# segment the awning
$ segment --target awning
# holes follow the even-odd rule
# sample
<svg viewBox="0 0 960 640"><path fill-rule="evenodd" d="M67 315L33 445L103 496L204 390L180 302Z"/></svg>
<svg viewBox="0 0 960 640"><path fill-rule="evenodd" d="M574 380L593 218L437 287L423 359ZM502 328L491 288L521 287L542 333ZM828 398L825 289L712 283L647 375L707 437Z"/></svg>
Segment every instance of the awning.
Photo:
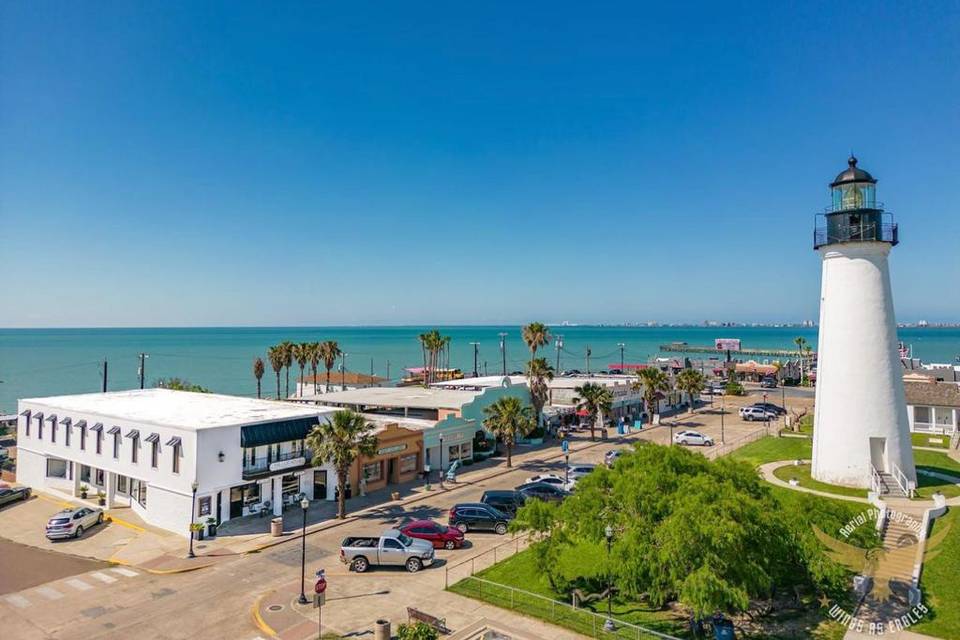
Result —
<svg viewBox="0 0 960 640"><path fill-rule="evenodd" d="M46 419L47 422L56 423L57 419L57 415L55 414L50 414Z"/></svg>
<svg viewBox="0 0 960 640"><path fill-rule="evenodd" d="M179 437L172 437L166 444L166 446L170 446L175 447L181 446L181 438Z"/></svg>
<svg viewBox="0 0 960 640"><path fill-rule="evenodd" d="M36 420L41 421L43 420L43 416L44 414L42 412L38 412L33 416Z"/></svg>
<svg viewBox="0 0 960 640"><path fill-rule="evenodd" d="M157 443L159 440L159 434L155 433L151 433L145 440L145 442L152 443Z"/></svg>
<svg viewBox="0 0 960 640"><path fill-rule="evenodd" d="M289 441L304 439L318 423L318 417L311 417L245 426L241 428L241 447L253 447Z"/></svg>
<svg viewBox="0 0 960 640"><path fill-rule="evenodd" d="M81 419L74 424L75 427L82 428L86 428L87 424L87 421Z"/></svg>
<svg viewBox="0 0 960 640"><path fill-rule="evenodd" d="M72 419L69 417L65 417L60 420L61 424L65 426L70 427L72 424Z"/></svg>
<svg viewBox="0 0 960 640"><path fill-rule="evenodd" d="M119 434L121 432L121 428L118 426L113 426L108 432L108 434L115 435L115 434Z"/></svg>
<svg viewBox="0 0 960 640"><path fill-rule="evenodd" d="M21 416L27 417L28 421L31 415L31 410L27 409L20 413L20 417Z"/></svg>
<svg viewBox="0 0 960 640"><path fill-rule="evenodd" d="M139 439L140 435L139 430L135 429L131 429L126 435L126 437L135 439Z"/></svg>
<svg viewBox="0 0 960 640"><path fill-rule="evenodd" d="M93 425L90 429L92 431L97 432L101 432L103 429L104 424L98 422Z"/></svg>

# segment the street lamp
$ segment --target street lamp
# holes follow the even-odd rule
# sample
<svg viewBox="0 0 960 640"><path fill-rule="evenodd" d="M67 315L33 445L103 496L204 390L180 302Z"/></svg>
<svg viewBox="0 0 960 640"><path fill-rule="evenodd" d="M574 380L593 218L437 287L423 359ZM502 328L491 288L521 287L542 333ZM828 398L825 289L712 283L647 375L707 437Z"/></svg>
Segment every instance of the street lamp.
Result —
<svg viewBox="0 0 960 640"><path fill-rule="evenodd" d="M721 418L721 445L725 444L724 429L725 400L725 395L721 395L721 408L720 412Z"/></svg>
<svg viewBox="0 0 960 640"><path fill-rule="evenodd" d="M194 532L192 526L194 522L195 516L196 494L199 486L197 481L194 481L191 485L192 493L191 512L191 516L190 520L191 526L189 533L189 545L188 558L195 558L193 547Z"/></svg>
<svg viewBox="0 0 960 640"><path fill-rule="evenodd" d="M424 467L425 489L426 491L430 491L430 476L431 468L429 464L425 464Z"/></svg>
<svg viewBox="0 0 960 640"><path fill-rule="evenodd" d="M307 512L310 503L305 494L301 494L302 496L300 503L302 510L303 518L301 560L301 592L298 600L299 604L304 605L308 603L304 590L305 570L305 544L306 524Z"/></svg>
<svg viewBox="0 0 960 640"><path fill-rule="evenodd" d="M569 485L569 453L564 453L565 465L565 485Z"/></svg>
<svg viewBox="0 0 960 640"><path fill-rule="evenodd" d="M443 444L443 435L442 432L439 436L439 453L440 459L439 463L440 489L444 489L443 480L444 471L443 456L444 451Z"/></svg>
<svg viewBox="0 0 960 640"><path fill-rule="evenodd" d="M607 603L608 615L604 625L605 630L610 631L614 630L614 624L612 620L612 571L610 567L610 559L613 535L614 531L612 526L607 525L604 532L606 540L608 565L607 574Z"/></svg>

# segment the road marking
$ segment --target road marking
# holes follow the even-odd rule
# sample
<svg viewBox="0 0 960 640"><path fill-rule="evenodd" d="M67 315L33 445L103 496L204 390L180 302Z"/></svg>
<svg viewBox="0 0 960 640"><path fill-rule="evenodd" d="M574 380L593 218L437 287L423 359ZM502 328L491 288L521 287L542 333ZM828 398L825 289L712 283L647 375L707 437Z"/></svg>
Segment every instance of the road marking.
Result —
<svg viewBox="0 0 960 640"><path fill-rule="evenodd" d="M121 567L117 568L111 568L110 570L120 575L127 577L134 577L140 575L137 572Z"/></svg>
<svg viewBox="0 0 960 640"><path fill-rule="evenodd" d="M79 579L66 580L66 584L79 591L87 591L93 588L88 584Z"/></svg>
<svg viewBox="0 0 960 640"><path fill-rule="evenodd" d="M25 608L31 605L29 600L20 595L14 594L15 595L10 595L5 598L7 602L14 606L18 608Z"/></svg>
<svg viewBox="0 0 960 640"><path fill-rule="evenodd" d="M114 578L106 574L99 572L89 574L90 576L108 584L111 583L116 582L116 578Z"/></svg>
<svg viewBox="0 0 960 640"><path fill-rule="evenodd" d="M36 591L50 600L58 600L64 596L57 590L50 587L43 586L36 589Z"/></svg>

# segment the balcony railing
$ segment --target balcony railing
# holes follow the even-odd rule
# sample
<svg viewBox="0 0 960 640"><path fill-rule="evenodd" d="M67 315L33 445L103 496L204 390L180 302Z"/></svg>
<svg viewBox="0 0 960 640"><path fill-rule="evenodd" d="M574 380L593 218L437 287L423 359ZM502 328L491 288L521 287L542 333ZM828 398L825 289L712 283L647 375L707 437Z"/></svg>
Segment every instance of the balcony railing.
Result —
<svg viewBox="0 0 960 640"><path fill-rule="evenodd" d="M814 231L814 250L829 244L874 241L879 242L886 242L896 246L899 242L898 233L898 225L894 223L885 223L871 224L850 225L834 227L822 226L817 226Z"/></svg>
<svg viewBox="0 0 960 640"><path fill-rule="evenodd" d="M292 451L280 453L279 455L270 457L265 456L256 458L251 462L249 457L245 457L242 470L242 474L245 479L250 477L264 474L274 471L278 471L286 469L295 469L309 463L312 457L312 452L306 449L302 451ZM292 463L288 466L280 463L285 463L299 460L303 460L301 464Z"/></svg>

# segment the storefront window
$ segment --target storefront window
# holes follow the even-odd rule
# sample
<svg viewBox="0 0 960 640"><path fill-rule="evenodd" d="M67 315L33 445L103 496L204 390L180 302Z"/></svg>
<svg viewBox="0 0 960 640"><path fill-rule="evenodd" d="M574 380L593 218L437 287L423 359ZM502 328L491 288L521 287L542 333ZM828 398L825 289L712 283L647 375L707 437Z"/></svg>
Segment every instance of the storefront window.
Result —
<svg viewBox="0 0 960 640"><path fill-rule="evenodd" d="M127 493L127 477L122 475L117 477L117 492L126 495Z"/></svg>
<svg viewBox="0 0 960 640"><path fill-rule="evenodd" d="M86 465L81 465L80 472L80 481L88 484L91 480L91 468Z"/></svg>
<svg viewBox="0 0 960 640"><path fill-rule="evenodd" d="M211 496L200 497L198 504L198 510L199 516L209 516L211 513Z"/></svg>
<svg viewBox="0 0 960 640"><path fill-rule="evenodd" d="M380 462L376 462L372 463L366 464L363 467L363 476L368 482L381 480L382 476L381 470L382 466Z"/></svg>
<svg viewBox="0 0 960 640"><path fill-rule="evenodd" d="M282 496L286 497L300 492L300 480L298 475L287 475L282 477Z"/></svg>
<svg viewBox="0 0 960 640"><path fill-rule="evenodd" d="M96 469L95 474L95 478L94 483L96 486L103 487L105 483L104 478L104 471L101 469Z"/></svg>
<svg viewBox="0 0 960 640"><path fill-rule="evenodd" d="M400 473L408 473L416 470L417 466L417 454L410 455L401 457L400 462Z"/></svg>
<svg viewBox="0 0 960 640"><path fill-rule="evenodd" d="M914 406L914 418L915 422L920 423L931 423L931 408L924 406Z"/></svg>
<svg viewBox="0 0 960 640"><path fill-rule="evenodd" d="M244 503L247 505L258 503L261 501L261 487L259 483L252 483L245 486L244 496ZM242 486L241 489L244 489Z"/></svg>
<svg viewBox="0 0 960 640"><path fill-rule="evenodd" d="M60 478L66 478L67 472L67 464L65 460L50 458L47 461L47 471L46 473L47 477Z"/></svg>

